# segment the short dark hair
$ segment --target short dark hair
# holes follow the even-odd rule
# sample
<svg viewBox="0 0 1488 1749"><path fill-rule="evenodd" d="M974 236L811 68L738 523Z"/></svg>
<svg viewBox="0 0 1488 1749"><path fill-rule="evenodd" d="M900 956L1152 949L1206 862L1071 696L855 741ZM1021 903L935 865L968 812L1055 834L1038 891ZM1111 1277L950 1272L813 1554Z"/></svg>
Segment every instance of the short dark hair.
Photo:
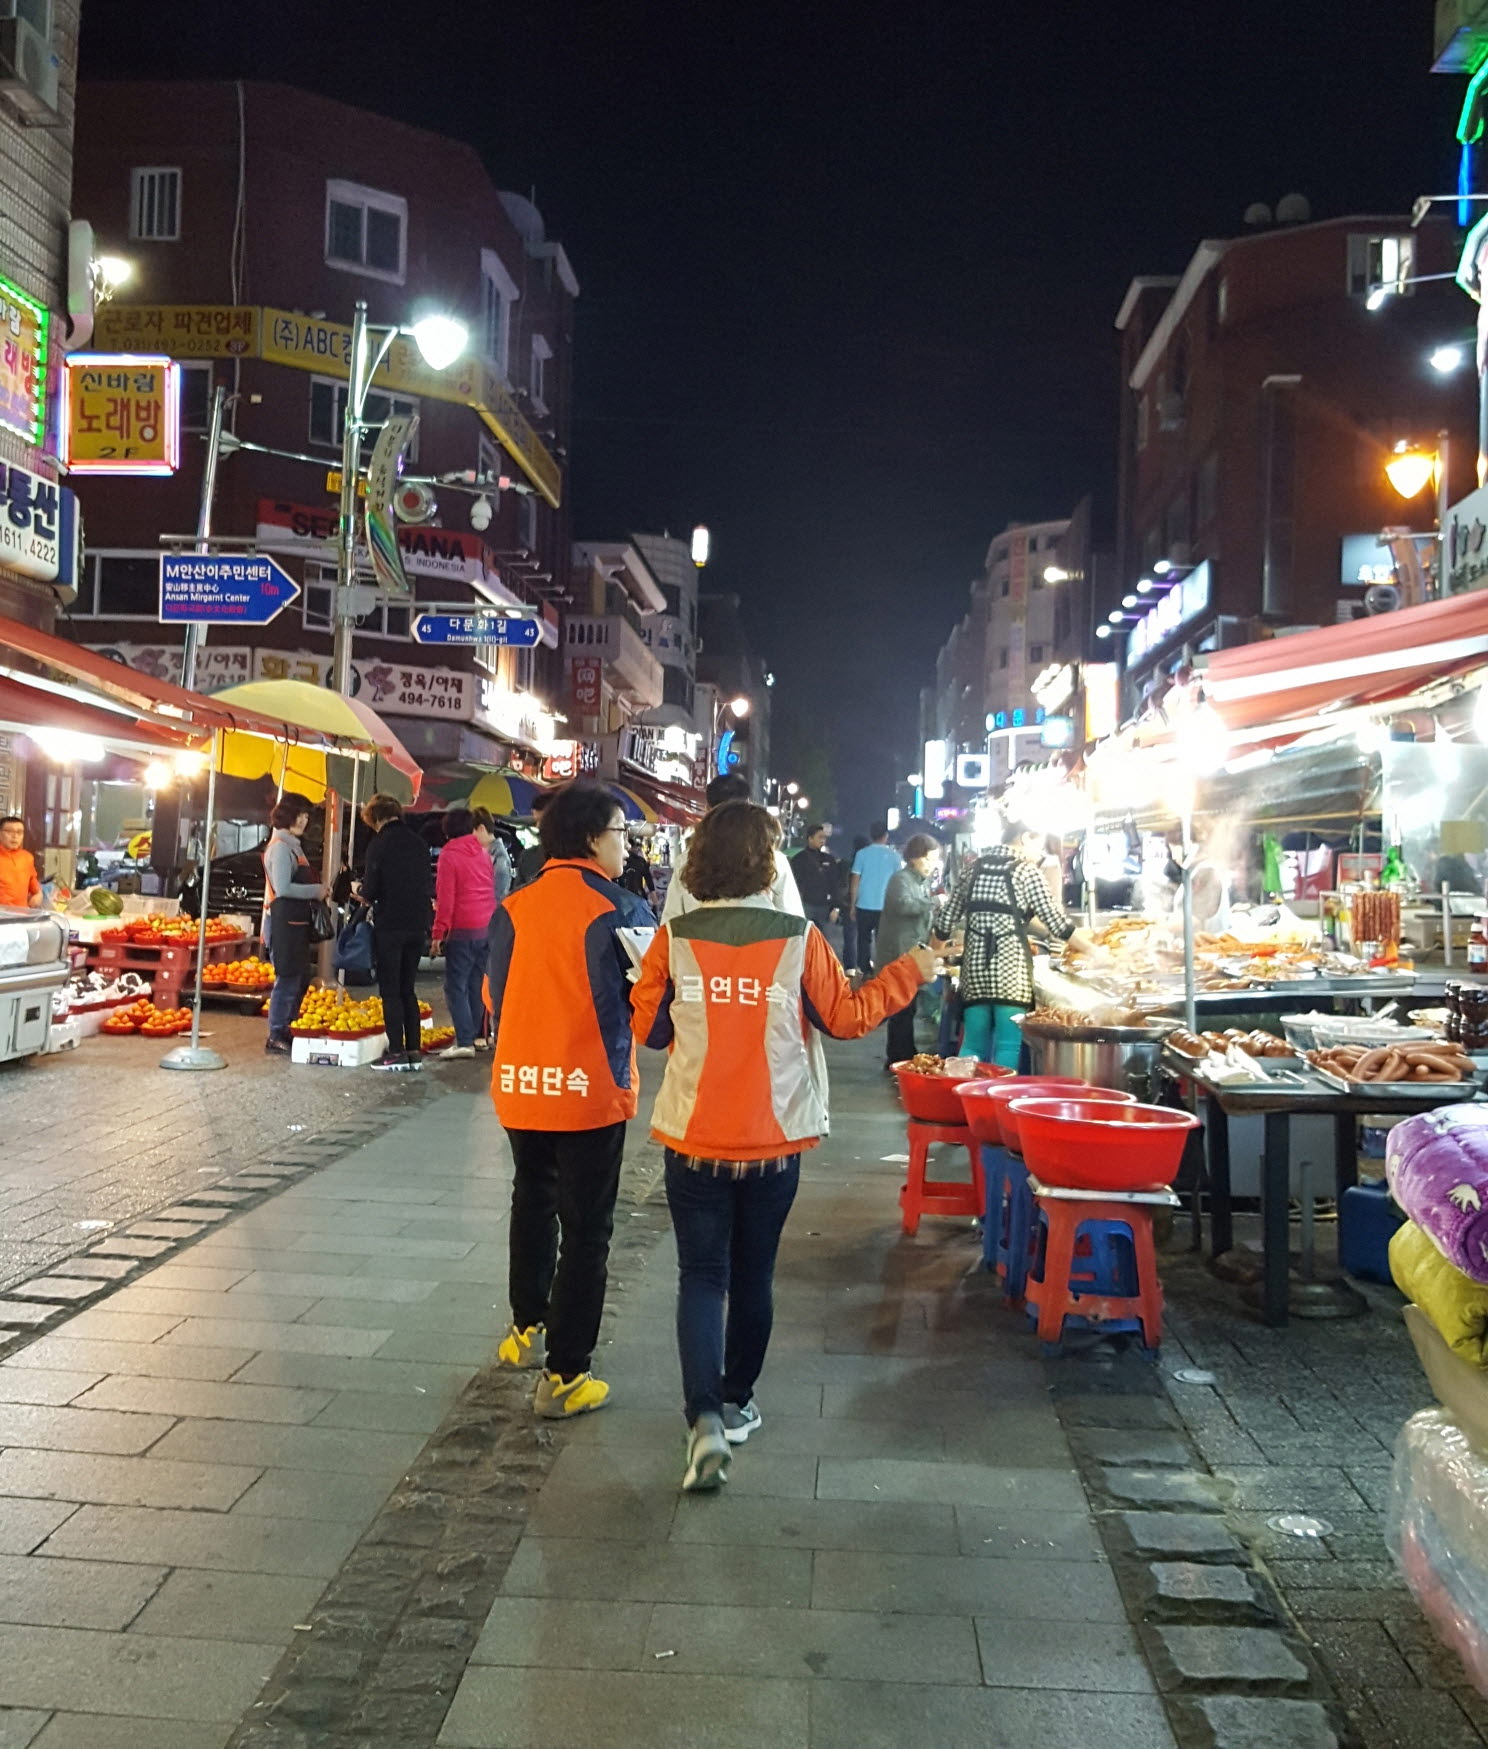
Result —
<svg viewBox="0 0 1488 1749"><path fill-rule="evenodd" d="M471 831L478 827L483 828L492 835L496 835L496 821L490 811L483 807L471 810Z"/></svg>
<svg viewBox="0 0 1488 1749"><path fill-rule="evenodd" d="M619 801L605 785L591 780L578 780L550 793L538 824L539 845L548 859L576 860L593 857L592 841L611 826L615 815L621 811Z"/></svg>
<svg viewBox="0 0 1488 1749"><path fill-rule="evenodd" d="M805 836L808 841L819 832L830 830L826 822L816 822L807 825Z"/></svg>
<svg viewBox="0 0 1488 1749"><path fill-rule="evenodd" d="M551 789L535 791L531 801L531 812L534 818L540 815L558 791Z"/></svg>
<svg viewBox="0 0 1488 1749"><path fill-rule="evenodd" d="M9 814L0 819L0 826L13 823L24 825L24 819L21 815Z"/></svg>
<svg viewBox="0 0 1488 1749"><path fill-rule="evenodd" d="M728 802L750 799L750 787L748 779L735 771L715 778L706 786L705 797L710 810Z"/></svg>
<svg viewBox="0 0 1488 1749"><path fill-rule="evenodd" d="M369 827L375 829L403 816L403 807L396 797L384 792L374 792L361 807L362 821Z"/></svg>
<svg viewBox="0 0 1488 1749"><path fill-rule="evenodd" d="M870 836L873 843L879 843L885 841L888 836L888 828L886 822L878 821L873 824L870 829Z"/></svg>
<svg viewBox="0 0 1488 1749"><path fill-rule="evenodd" d="M689 894L698 901L751 897L771 889L775 875L774 852L779 829L767 810L743 799L724 802L707 813L694 832L681 878Z"/></svg>
<svg viewBox="0 0 1488 1749"><path fill-rule="evenodd" d="M298 792L286 791L279 797L270 813L270 825L276 829L289 830L301 815L308 815L313 811L314 805L309 798Z"/></svg>
<svg viewBox="0 0 1488 1749"><path fill-rule="evenodd" d="M447 812L444 823L444 835L447 842L472 834L477 821L475 813L467 808L454 808Z"/></svg>
<svg viewBox="0 0 1488 1749"><path fill-rule="evenodd" d="M939 841L928 834L920 833L911 837L903 847L902 855L906 862L911 862L940 848Z"/></svg>

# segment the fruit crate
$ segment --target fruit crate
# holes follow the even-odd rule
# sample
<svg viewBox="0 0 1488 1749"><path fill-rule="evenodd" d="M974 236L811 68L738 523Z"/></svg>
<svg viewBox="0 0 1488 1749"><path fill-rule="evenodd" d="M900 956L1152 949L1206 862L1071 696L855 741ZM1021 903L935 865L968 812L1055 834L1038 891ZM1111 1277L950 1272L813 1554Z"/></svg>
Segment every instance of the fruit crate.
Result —
<svg viewBox="0 0 1488 1749"><path fill-rule="evenodd" d="M195 943L144 944L133 942L96 943L88 949L87 968L113 972L134 971L152 982L154 999L160 1008L179 1006L182 991L194 986L197 948ZM250 937L206 943L204 963L220 963L247 957L253 945Z"/></svg>
<svg viewBox="0 0 1488 1749"><path fill-rule="evenodd" d="M290 1058L294 1064L306 1066L357 1068L375 1062L387 1050L387 1036L384 1031L370 1035L351 1038L322 1035L300 1035L293 1038Z"/></svg>

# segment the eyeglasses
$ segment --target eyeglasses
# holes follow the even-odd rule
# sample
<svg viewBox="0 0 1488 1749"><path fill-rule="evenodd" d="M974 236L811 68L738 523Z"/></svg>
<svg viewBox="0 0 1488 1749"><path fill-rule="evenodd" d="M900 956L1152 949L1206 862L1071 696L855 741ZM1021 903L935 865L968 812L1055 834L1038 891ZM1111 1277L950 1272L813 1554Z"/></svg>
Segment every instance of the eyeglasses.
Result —
<svg viewBox="0 0 1488 1749"><path fill-rule="evenodd" d="M601 829L605 833L616 833L625 834L628 829L622 825L620 826L612 826Z"/></svg>

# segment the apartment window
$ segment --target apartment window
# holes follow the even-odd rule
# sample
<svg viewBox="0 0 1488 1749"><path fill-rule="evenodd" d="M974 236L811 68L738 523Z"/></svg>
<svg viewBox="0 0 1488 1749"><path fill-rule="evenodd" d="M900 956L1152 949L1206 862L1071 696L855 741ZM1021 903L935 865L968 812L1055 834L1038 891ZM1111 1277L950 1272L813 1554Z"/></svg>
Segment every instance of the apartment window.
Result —
<svg viewBox="0 0 1488 1749"><path fill-rule="evenodd" d="M503 471L500 451L494 439L482 432L478 436L476 466L478 477L483 480L494 481L502 476Z"/></svg>
<svg viewBox="0 0 1488 1749"><path fill-rule="evenodd" d="M1221 278L1218 283L1216 294L1215 310L1217 323L1222 326L1228 321L1228 283L1227 278Z"/></svg>
<svg viewBox="0 0 1488 1749"><path fill-rule="evenodd" d="M103 554L98 560L97 612L100 617L142 617L158 622L160 589L158 555Z"/></svg>
<svg viewBox="0 0 1488 1749"><path fill-rule="evenodd" d="M1413 287L1415 240L1411 235L1394 234L1375 236L1355 233L1348 236L1348 289L1351 296L1366 297L1380 287L1393 295L1412 295Z"/></svg>
<svg viewBox="0 0 1488 1749"><path fill-rule="evenodd" d="M204 432L209 428L214 369L210 363L188 363L180 364L180 425L184 432Z"/></svg>
<svg viewBox="0 0 1488 1749"><path fill-rule="evenodd" d="M483 249L481 253L482 293L482 347L485 358L502 378L509 378L512 310L520 294L518 286L495 251Z"/></svg>
<svg viewBox="0 0 1488 1749"><path fill-rule="evenodd" d="M519 494L518 503L518 535L519 545L531 552L536 552L538 537L538 516L537 499L533 493Z"/></svg>
<svg viewBox="0 0 1488 1749"><path fill-rule="evenodd" d="M999 585L999 594L1000 598L1008 598L1010 594L1010 576L1004 575L1001 579Z"/></svg>
<svg viewBox="0 0 1488 1749"><path fill-rule="evenodd" d="M528 384L533 411L544 416L549 412L546 397L546 367L553 354L552 347L542 335L532 335Z"/></svg>
<svg viewBox="0 0 1488 1749"><path fill-rule="evenodd" d="M1031 664L1035 666L1041 666L1044 660L1044 645L1040 643L1034 643L1029 646L1028 657Z"/></svg>
<svg viewBox="0 0 1488 1749"><path fill-rule="evenodd" d="M1211 523L1217 513L1218 503L1218 453L1210 453L1201 463L1196 480L1194 525L1196 533L1201 531Z"/></svg>
<svg viewBox="0 0 1488 1749"><path fill-rule="evenodd" d="M407 202L401 197L348 182L333 180L327 183L325 259L329 265L400 283L404 277L406 252Z"/></svg>
<svg viewBox="0 0 1488 1749"><path fill-rule="evenodd" d="M309 437L312 445L339 452L343 442L348 386L344 381L312 376L310 394ZM364 408L364 425L370 428L380 427L388 418L396 416L418 417L418 399L372 391L367 395ZM377 436L377 429L365 429L360 450L364 458L369 456ZM407 462L417 462L418 434L416 429L404 455Z"/></svg>
<svg viewBox="0 0 1488 1749"><path fill-rule="evenodd" d="M1009 648L1005 646L999 648L998 657L998 666L1000 670L1004 670L1008 668L1009 664Z"/></svg>
<svg viewBox="0 0 1488 1749"><path fill-rule="evenodd" d="M49 41L52 37L52 0L12 0L12 4L2 9L6 15L14 15L32 27L36 32Z"/></svg>
<svg viewBox="0 0 1488 1749"><path fill-rule="evenodd" d="M1144 392L1137 395L1135 441L1138 452L1145 450L1148 441L1149 415L1148 398Z"/></svg>
<svg viewBox="0 0 1488 1749"><path fill-rule="evenodd" d="M306 629L328 631L333 629L333 614L334 582L310 582L310 568L307 567L306 578L301 598L303 623Z"/></svg>
<svg viewBox="0 0 1488 1749"><path fill-rule="evenodd" d="M180 204L182 171L178 168L154 167L138 167L131 170L130 239L145 241L177 241L180 236Z"/></svg>

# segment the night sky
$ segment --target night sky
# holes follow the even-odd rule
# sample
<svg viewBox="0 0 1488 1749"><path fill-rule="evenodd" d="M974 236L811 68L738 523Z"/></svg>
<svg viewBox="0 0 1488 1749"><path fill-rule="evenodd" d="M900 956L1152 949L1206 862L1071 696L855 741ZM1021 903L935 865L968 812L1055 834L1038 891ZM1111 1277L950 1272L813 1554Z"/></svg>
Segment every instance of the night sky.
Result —
<svg viewBox="0 0 1488 1749"><path fill-rule="evenodd" d="M1453 124L1463 81L1430 75L1432 0L1307 4L1295 0L939 3L658 5L542 0L523 5L83 0L83 75L281 79L471 141L501 186L532 191L581 279L572 496L578 537L710 524L715 548L705 585L740 593L758 648L775 669L785 736L818 733L833 750L842 825L859 830L912 763L916 701L991 536L1010 519L1056 518L1093 491L1100 530L1110 527L1117 393L1113 316L1134 273L1179 273L1200 237L1234 233L1247 204L1301 190L1317 215L1406 210L1416 195L1453 186Z"/></svg>

